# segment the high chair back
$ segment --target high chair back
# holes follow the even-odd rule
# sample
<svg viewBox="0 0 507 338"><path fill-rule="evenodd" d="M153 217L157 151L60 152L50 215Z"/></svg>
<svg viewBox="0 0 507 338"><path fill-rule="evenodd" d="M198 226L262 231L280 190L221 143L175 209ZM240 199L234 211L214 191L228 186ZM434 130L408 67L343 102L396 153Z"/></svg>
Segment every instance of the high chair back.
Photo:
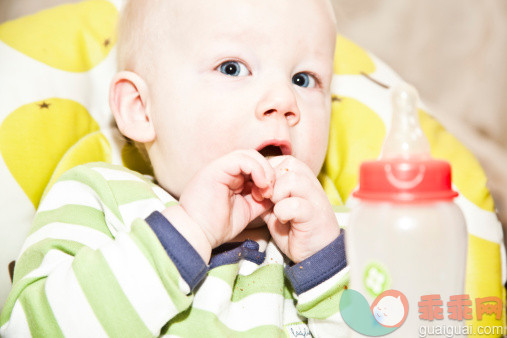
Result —
<svg viewBox="0 0 507 338"><path fill-rule="evenodd" d="M0 24L0 306L1 310L11 286L9 271L14 265L24 240L30 233L31 220L44 193L63 172L77 165L89 162L102 161L123 165L147 174L147 166L133 144L126 141L116 130L108 105L108 86L116 70L116 23L123 0L87 0L79 3L59 6L8 22ZM342 36L338 36L335 54L330 139L326 160L319 178L331 202L341 212L340 221L342 226L347 226L347 207L355 203L351 193L357 186L359 164L365 160L377 158L391 121L390 93L392 88L403 80L376 57ZM497 297L505 302L505 259L502 229L495 215L493 201L486 186L486 177L477 160L460 142L446 131L421 103L419 113L422 127L431 145L432 156L450 161L453 169L453 185L460 194L456 201L466 217L469 234L466 292L474 302L480 297ZM485 314L479 321L474 303L473 320L468 323L476 326L504 325L505 312L499 320L492 314Z"/></svg>

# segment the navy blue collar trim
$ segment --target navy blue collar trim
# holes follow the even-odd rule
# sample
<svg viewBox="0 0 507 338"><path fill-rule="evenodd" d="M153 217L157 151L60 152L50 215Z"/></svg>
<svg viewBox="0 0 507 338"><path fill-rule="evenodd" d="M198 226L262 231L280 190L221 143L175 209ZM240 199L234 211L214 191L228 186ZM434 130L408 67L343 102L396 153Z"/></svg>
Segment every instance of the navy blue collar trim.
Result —
<svg viewBox="0 0 507 338"><path fill-rule="evenodd" d="M233 264L238 262L242 259L250 261L259 265L263 263L265 259L265 252L259 252L259 243L248 239L243 242L226 243L212 250L212 256L209 263L209 270L224 265Z"/></svg>

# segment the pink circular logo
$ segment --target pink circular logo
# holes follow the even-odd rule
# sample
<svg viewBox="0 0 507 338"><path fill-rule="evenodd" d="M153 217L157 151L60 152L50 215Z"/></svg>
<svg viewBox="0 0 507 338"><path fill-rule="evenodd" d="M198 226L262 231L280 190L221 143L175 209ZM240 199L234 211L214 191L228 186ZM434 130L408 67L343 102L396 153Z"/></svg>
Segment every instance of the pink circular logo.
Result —
<svg viewBox="0 0 507 338"><path fill-rule="evenodd" d="M370 308L377 322L385 327L400 327L406 319L408 312L408 300L404 294L397 290L390 289L383 292L374 300Z"/></svg>

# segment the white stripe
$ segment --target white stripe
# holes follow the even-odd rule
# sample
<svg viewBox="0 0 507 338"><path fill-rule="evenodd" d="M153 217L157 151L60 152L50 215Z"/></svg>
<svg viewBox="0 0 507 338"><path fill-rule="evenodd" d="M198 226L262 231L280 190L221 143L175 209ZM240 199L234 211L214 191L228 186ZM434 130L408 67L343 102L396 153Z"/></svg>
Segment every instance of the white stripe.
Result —
<svg viewBox="0 0 507 338"><path fill-rule="evenodd" d="M95 315L82 290L76 278L72 268L73 257L67 256L66 261L60 263L58 267L48 276L45 289L46 295L54 316L65 337L107 337L106 333Z"/></svg>
<svg viewBox="0 0 507 338"><path fill-rule="evenodd" d="M260 267L272 264L278 264L283 265L284 263L284 258L282 254L272 239L267 243L265 254L265 259L263 263L259 266L260 269Z"/></svg>
<svg viewBox="0 0 507 338"><path fill-rule="evenodd" d="M21 280L42 277L47 276L63 261L67 260L70 255L58 250L54 249L47 252L38 268L33 270L24 276Z"/></svg>
<svg viewBox="0 0 507 338"><path fill-rule="evenodd" d="M284 299L283 321L284 326L285 325L302 321L302 317L300 317L298 313L293 299Z"/></svg>
<svg viewBox="0 0 507 338"><path fill-rule="evenodd" d="M155 194L162 202L162 203L166 204L169 202L177 202L177 200L171 195L166 191L157 185L156 185L152 187L152 189Z"/></svg>
<svg viewBox="0 0 507 338"><path fill-rule="evenodd" d="M71 181L59 181L54 184L46 197L41 202L38 208L38 212L53 210L64 206L72 204L86 206L101 210L102 210L102 203L100 202L96 192L86 184L76 181L69 180Z"/></svg>
<svg viewBox="0 0 507 338"><path fill-rule="evenodd" d="M55 222L44 226L29 236L24 243L21 252L23 252L31 246L45 239L51 238L52 239L69 240L81 243L93 249L96 249L105 243L112 241L112 238L101 232L92 228L79 225Z"/></svg>
<svg viewBox="0 0 507 338"><path fill-rule="evenodd" d="M461 194L455 199L455 202L461 209L465 217L469 233L473 235L499 244L503 242L503 235L501 225L496 216L495 213L481 209ZM453 186L454 190L458 190L454 185Z"/></svg>
<svg viewBox="0 0 507 338"><path fill-rule="evenodd" d="M95 171L101 175L105 180L110 181L115 181L124 180L141 182L146 184L146 182L137 176L130 172L123 170L110 168L98 167L91 167L91 169Z"/></svg>
<svg viewBox="0 0 507 338"><path fill-rule="evenodd" d="M0 337L31 337L31 335L25 314L18 299L15 304L8 322L3 325L0 329Z"/></svg>
<svg viewBox="0 0 507 338"><path fill-rule="evenodd" d="M178 313L176 308L159 278L150 263L132 240L127 233L119 233L113 245L104 246L101 251L124 293L141 318L153 335L158 335L162 326L167 322L167 318L171 318Z"/></svg>
<svg viewBox="0 0 507 338"><path fill-rule="evenodd" d="M115 236L118 231L124 231L129 229L116 216L99 198L94 190L87 185L78 181L68 180L70 181L60 181L55 183L45 198L41 202L38 209L38 212L53 210L65 206L74 204L75 205L87 206L103 212L107 226L112 235Z"/></svg>
<svg viewBox="0 0 507 338"><path fill-rule="evenodd" d="M351 212L338 212L340 213L335 213L335 216L338 222L339 226L346 229L349 223L350 213Z"/></svg>
<svg viewBox="0 0 507 338"><path fill-rule="evenodd" d="M189 286L184 279L180 276L179 275L178 281L178 285L181 292L187 295L190 294L191 291Z"/></svg>
<svg viewBox="0 0 507 338"><path fill-rule="evenodd" d="M231 302L231 297L232 291L229 285L221 279L212 276L208 276L200 287L195 296L192 307L210 312L216 315L224 325L233 330L244 331L260 326L267 325L274 325L280 327L283 322L283 317L284 299L282 295L271 293L255 293L235 302Z"/></svg>
<svg viewBox="0 0 507 338"><path fill-rule="evenodd" d="M238 266L239 266L238 271L238 275L245 276L247 276L251 274L259 269L259 265L256 264L256 263L246 260L242 259L241 261L240 259Z"/></svg>
<svg viewBox="0 0 507 338"><path fill-rule="evenodd" d="M118 207L125 225L129 228L134 220L138 218L144 219L148 216L154 211L161 211L165 209L164 205L159 199L153 198L147 199L139 200L124 204Z"/></svg>
<svg viewBox="0 0 507 338"><path fill-rule="evenodd" d="M299 295L298 300L299 298L299 304L304 304L308 302L313 301L322 296L326 292L335 286L336 286L339 281L349 273L349 266L347 266L339 272L327 280L321 283L309 290Z"/></svg>

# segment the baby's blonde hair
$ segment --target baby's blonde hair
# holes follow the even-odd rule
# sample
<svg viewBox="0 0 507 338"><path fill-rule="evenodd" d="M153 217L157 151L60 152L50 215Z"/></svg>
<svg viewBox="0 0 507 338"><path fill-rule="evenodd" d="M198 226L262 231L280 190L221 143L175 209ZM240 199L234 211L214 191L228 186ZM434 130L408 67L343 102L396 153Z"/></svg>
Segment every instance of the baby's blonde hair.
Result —
<svg viewBox="0 0 507 338"><path fill-rule="evenodd" d="M142 63L140 56L145 53L151 39L149 20L153 4L159 0L128 0L124 6L120 13L118 25L117 60L118 70L128 70L138 72L145 67Z"/></svg>

